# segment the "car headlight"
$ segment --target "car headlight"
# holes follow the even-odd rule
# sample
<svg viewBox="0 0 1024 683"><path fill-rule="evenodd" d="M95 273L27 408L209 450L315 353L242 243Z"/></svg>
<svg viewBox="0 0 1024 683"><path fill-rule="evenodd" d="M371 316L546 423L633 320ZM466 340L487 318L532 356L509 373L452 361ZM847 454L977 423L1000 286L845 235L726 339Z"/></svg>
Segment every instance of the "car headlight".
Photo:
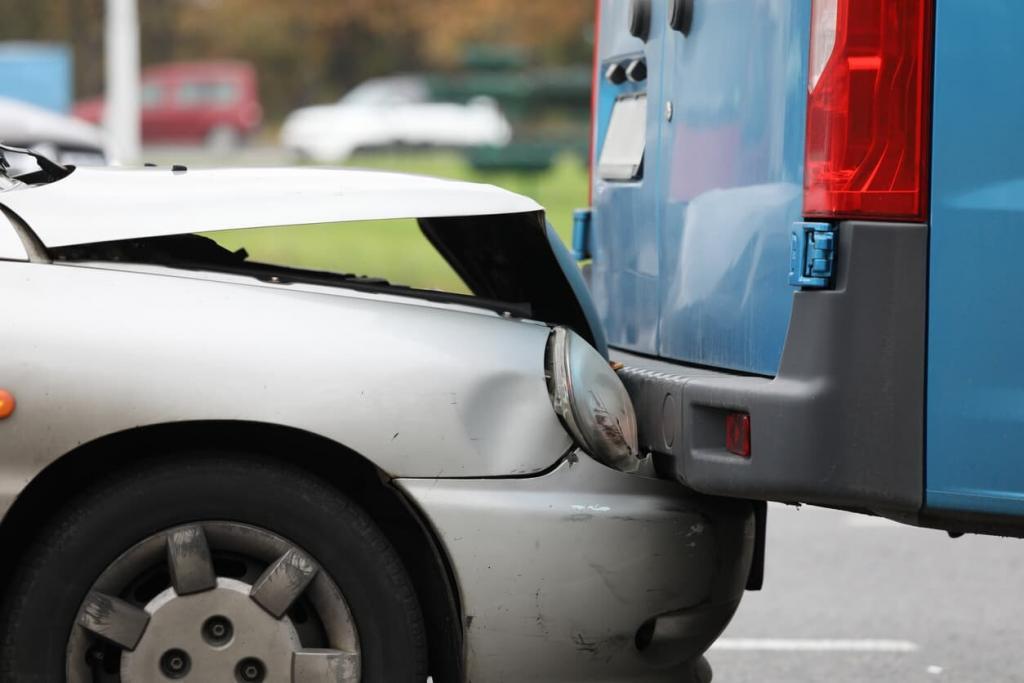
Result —
<svg viewBox="0 0 1024 683"><path fill-rule="evenodd" d="M548 385L553 407L570 433L581 447L595 460L621 471L636 471L641 459L638 443L636 416L632 402L624 386L605 358L575 332L561 327L555 327L549 340L546 361Z"/></svg>

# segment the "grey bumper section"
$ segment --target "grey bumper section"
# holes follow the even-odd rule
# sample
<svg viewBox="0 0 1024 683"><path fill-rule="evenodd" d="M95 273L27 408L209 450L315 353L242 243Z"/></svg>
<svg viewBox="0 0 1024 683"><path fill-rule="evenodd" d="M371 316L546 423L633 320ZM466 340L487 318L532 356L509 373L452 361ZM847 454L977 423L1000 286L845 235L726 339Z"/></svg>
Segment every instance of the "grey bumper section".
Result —
<svg viewBox="0 0 1024 683"><path fill-rule="evenodd" d="M690 487L704 493L763 500L810 503L869 511L899 517L918 513L922 504L928 230L925 225L846 222L840 225L835 289L795 292L790 327L776 378L744 376L654 360L618 351L611 355L627 365L620 374L637 403L641 442ZM732 411L750 413L752 456L744 459L725 449L725 416Z"/></svg>
<svg viewBox="0 0 1024 683"><path fill-rule="evenodd" d="M394 481L433 524L448 555L462 600L467 681L531 681L537 683L675 683L701 680L701 654L719 636L737 608L750 571L756 530L750 503L699 496L672 481L618 472L578 452L545 475L512 479L399 479Z"/></svg>

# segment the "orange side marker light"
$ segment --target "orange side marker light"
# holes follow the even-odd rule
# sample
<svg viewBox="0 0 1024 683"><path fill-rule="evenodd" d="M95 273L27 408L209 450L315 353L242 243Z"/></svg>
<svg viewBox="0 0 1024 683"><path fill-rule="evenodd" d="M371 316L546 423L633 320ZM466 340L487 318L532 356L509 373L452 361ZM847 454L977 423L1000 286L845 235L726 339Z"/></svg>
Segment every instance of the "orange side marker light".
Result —
<svg viewBox="0 0 1024 683"><path fill-rule="evenodd" d="M0 388L0 419L4 419L13 414L16 405L14 396L8 391Z"/></svg>

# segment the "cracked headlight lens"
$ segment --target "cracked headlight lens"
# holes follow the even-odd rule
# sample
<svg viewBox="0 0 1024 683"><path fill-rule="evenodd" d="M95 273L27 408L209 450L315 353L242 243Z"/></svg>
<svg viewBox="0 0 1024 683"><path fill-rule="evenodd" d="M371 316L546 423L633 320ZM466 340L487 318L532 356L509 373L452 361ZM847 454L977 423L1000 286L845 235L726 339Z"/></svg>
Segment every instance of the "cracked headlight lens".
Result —
<svg viewBox="0 0 1024 683"><path fill-rule="evenodd" d="M549 339L546 360L548 387L554 409L578 444L594 459L618 470L631 472L637 470L641 457L638 444L636 415L632 402L624 386L605 358L575 332L562 327L555 327Z"/></svg>

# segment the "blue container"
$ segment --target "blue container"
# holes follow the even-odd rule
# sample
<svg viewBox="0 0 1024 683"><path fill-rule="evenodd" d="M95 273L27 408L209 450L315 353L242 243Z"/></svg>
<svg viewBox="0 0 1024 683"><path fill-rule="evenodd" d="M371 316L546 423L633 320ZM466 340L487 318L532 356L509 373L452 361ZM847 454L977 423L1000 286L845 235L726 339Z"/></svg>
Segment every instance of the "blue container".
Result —
<svg viewBox="0 0 1024 683"><path fill-rule="evenodd" d="M72 53L65 45L29 42L0 42L0 96L25 101L61 113L69 113L72 105L73 82Z"/></svg>

